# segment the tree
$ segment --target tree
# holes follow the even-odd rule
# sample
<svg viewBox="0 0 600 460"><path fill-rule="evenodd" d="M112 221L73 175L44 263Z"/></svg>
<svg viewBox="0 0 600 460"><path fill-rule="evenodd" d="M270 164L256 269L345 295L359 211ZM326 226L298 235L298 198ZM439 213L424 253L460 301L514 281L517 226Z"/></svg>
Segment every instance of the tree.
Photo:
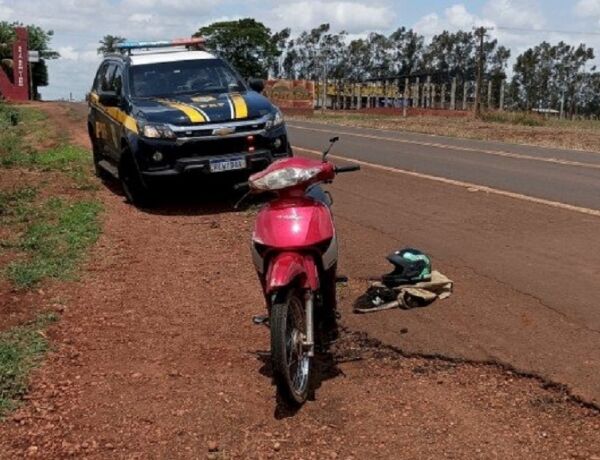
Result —
<svg viewBox="0 0 600 460"><path fill-rule="evenodd" d="M286 49L291 32L291 28L286 28L272 35L272 40L275 44L277 48L278 52L277 60L275 58L272 68L273 75L277 78L281 78L283 71L283 63L281 58L283 54Z"/></svg>
<svg viewBox="0 0 600 460"><path fill-rule="evenodd" d="M405 27L401 27L391 34L389 38L392 49L393 60L396 67L395 72L398 77L407 77L418 71L422 63L422 59L424 51L424 37L411 30L407 30Z"/></svg>
<svg viewBox="0 0 600 460"><path fill-rule="evenodd" d="M355 39L350 42L347 48L347 57L345 60L347 64L347 78L354 83L362 82L366 76L366 69L368 69L370 65L370 58L371 60L369 45L365 39Z"/></svg>
<svg viewBox="0 0 600 460"><path fill-rule="evenodd" d="M456 76L460 84L474 79L476 74L476 45L474 36L472 32L460 31L453 33L444 30L441 34L434 36L431 43L427 48L424 54L424 67L427 72L433 74L437 74L435 80L447 82Z"/></svg>
<svg viewBox="0 0 600 460"><path fill-rule="evenodd" d="M29 37L29 49L40 53L40 62L31 65L33 93L32 97L37 97L37 87L48 85L48 76L46 60L60 58L59 54L49 48L51 40L54 34L52 30L45 30L40 27L33 25L28 25L27 28ZM12 59L12 45L15 39L15 28L24 25L18 22L10 23L6 21L0 21L0 60ZM12 73L8 71L9 77L12 77Z"/></svg>
<svg viewBox="0 0 600 460"><path fill-rule="evenodd" d="M299 37L295 40L295 49L297 58L295 65L297 78L304 79L321 80L326 66L326 54L328 54L325 44L325 37L330 29L330 24L322 24L317 27L312 29L308 32L302 32Z"/></svg>
<svg viewBox="0 0 600 460"><path fill-rule="evenodd" d="M118 52L117 45L126 41L126 39L122 37L118 36L114 36L109 34L104 36L99 42L101 46L97 48L97 53L103 55L110 54Z"/></svg>
<svg viewBox="0 0 600 460"><path fill-rule="evenodd" d="M585 107L593 107L593 104L588 104L591 93L587 90L594 79L584 71L587 62L594 59L593 49L581 44L576 48L561 41L555 46L543 41L538 45L527 50L518 57L514 66L511 91L516 103L519 108L529 110L534 107L560 109L562 99L571 116Z"/></svg>
<svg viewBox="0 0 600 460"><path fill-rule="evenodd" d="M500 93L502 84L507 78L506 70L511 53L511 51L504 46L498 46L493 53L489 53L486 62L486 72L488 79L492 81L492 86L493 90L492 97L493 106L498 106L500 102Z"/></svg>
<svg viewBox="0 0 600 460"><path fill-rule="evenodd" d="M206 41L206 46L230 62L240 73L244 78L255 77L267 77L269 69L273 67L274 63L281 53L279 47L280 43L275 42L270 29L263 24L251 18L237 20L217 22L201 28L193 35L203 37ZM277 40L281 41L282 34Z"/></svg>
<svg viewBox="0 0 600 460"><path fill-rule="evenodd" d="M367 38L367 45L369 49L370 59L368 73L370 78L387 78L392 76L392 66L391 43L388 37L382 34L376 33L370 33Z"/></svg>

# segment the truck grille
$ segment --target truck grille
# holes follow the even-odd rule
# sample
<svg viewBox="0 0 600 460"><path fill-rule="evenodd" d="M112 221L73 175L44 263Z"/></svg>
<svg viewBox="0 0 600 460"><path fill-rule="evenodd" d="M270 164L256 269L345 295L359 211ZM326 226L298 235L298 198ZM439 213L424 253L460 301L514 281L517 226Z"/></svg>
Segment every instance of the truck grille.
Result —
<svg viewBox="0 0 600 460"><path fill-rule="evenodd" d="M208 137L213 136L213 131L214 127L206 126L208 127L196 128L191 129L184 131L179 131L176 133L178 138L197 138ZM255 124L251 124L236 126L231 127L235 129L234 133L243 133L256 131L265 129L265 122L258 120Z"/></svg>
<svg viewBox="0 0 600 460"><path fill-rule="evenodd" d="M225 138L195 142L190 142L180 146L177 150L177 157L189 157L204 156L219 155L244 152L248 151L249 144L245 137L240 137L236 138ZM252 144L257 149L262 148L265 144L263 138L257 136Z"/></svg>

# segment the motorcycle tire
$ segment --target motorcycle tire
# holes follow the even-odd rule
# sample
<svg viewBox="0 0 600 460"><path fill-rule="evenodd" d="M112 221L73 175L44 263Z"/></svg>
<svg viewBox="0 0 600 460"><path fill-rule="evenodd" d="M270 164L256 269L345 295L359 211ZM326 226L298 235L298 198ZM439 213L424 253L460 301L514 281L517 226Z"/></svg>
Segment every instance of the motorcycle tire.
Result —
<svg viewBox="0 0 600 460"><path fill-rule="evenodd" d="M271 348L273 375L280 396L289 404L295 406L302 405L308 398L312 365L312 358L308 356L308 352L303 347L302 343L306 334L305 307L303 296L293 289L272 306L270 318Z"/></svg>

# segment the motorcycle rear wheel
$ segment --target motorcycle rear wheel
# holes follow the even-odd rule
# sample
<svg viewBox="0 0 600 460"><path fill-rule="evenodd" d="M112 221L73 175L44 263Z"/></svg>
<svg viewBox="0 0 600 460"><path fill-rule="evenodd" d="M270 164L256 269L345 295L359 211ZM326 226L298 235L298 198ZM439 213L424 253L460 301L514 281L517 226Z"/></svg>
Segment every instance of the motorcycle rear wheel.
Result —
<svg viewBox="0 0 600 460"><path fill-rule="evenodd" d="M274 379L281 397L290 404L298 406L304 403L308 397L312 364L312 358L308 356L308 352L302 344L306 336L306 329L305 306L302 294L298 291L292 290L284 296L280 296L280 300L272 306L270 318L271 344L271 351Z"/></svg>

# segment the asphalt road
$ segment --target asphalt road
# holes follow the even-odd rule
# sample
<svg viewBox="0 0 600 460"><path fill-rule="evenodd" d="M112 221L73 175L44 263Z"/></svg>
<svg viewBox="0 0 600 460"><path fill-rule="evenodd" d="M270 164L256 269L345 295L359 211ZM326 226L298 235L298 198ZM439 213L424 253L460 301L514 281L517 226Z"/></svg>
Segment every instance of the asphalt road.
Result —
<svg viewBox="0 0 600 460"><path fill-rule="evenodd" d="M338 156L388 167L364 167L360 173L339 177L331 187L341 244L341 270L351 278L350 286L341 293L345 323L410 353L445 356L480 361L497 361L568 386L575 395L600 406L600 213L600 154L538 148L291 121L290 135L293 146L311 150L320 149L333 134L343 138L334 151ZM435 267L457 282L453 297L422 309L406 311L397 310L360 316L350 314L352 302L366 289L368 277L386 272L390 267L383 257L392 250L411 245L431 253ZM509 196L466 186L456 180L510 192ZM297 149L297 153L310 155L309 151Z"/></svg>
<svg viewBox="0 0 600 460"><path fill-rule="evenodd" d="M497 188L540 198L596 209L600 209L600 153L551 149L494 142L488 142L400 132L348 127L306 122L292 121L290 125L290 135L293 145L316 150L323 148L332 135L339 135L341 139L335 150L347 157L396 168Z"/></svg>

